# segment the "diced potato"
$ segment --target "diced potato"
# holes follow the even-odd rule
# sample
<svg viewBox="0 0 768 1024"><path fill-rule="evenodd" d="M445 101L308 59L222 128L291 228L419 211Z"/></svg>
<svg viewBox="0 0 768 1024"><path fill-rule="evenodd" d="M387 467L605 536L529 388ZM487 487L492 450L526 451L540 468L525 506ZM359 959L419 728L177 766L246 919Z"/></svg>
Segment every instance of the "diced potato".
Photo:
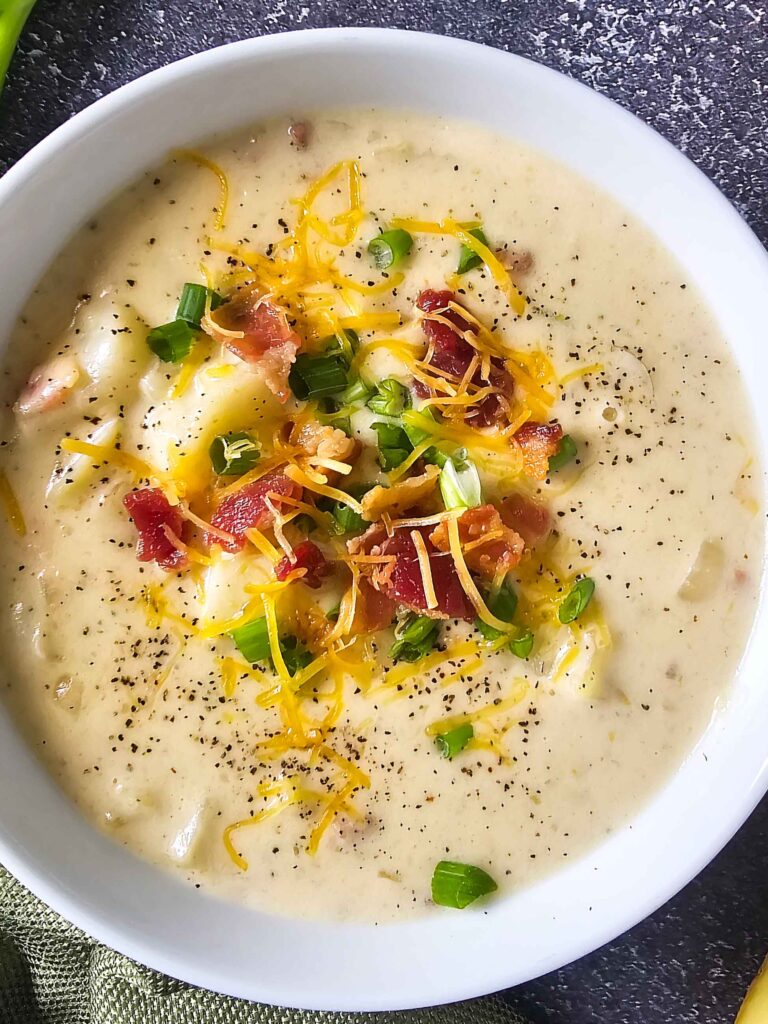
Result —
<svg viewBox="0 0 768 1024"><path fill-rule="evenodd" d="M182 826L172 837L168 846L168 856L177 864L189 866L195 861L201 852L206 839L207 825L209 814L208 802L202 799L192 808Z"/></svg>
<svg viewBox="0 0 768 1024"><path fill-rule="evenodd" d="M52 474L45 495L53 504L63 507L75 505L81 500L85 489L99 475L100 470L95 460L90 456L73 454L63 456ZM87 434L84 440L95 445L114 446L120 432L120 422L116 412L95 429Z"/></svg>
<svg viewBox="0 0 768 1024"><path fill-rule="evenodd" d="M679 596L684 600L691 602L701 601L709 597L714 593L722 578L725 565L725 554L720 543L712 540L704 540L700 546L695 559L684 581L678 591Z"/></svg>
<svg viewBox="0 0 768 1024"><path fill-rule="evenodd" d="M117 305L109 298L93 301L81 309L75 325L80 329L79 362L91 381L87 389L90 395L109 402L121 404L128 399L153 356L145 343L149 328L132 309Z"/></svg>

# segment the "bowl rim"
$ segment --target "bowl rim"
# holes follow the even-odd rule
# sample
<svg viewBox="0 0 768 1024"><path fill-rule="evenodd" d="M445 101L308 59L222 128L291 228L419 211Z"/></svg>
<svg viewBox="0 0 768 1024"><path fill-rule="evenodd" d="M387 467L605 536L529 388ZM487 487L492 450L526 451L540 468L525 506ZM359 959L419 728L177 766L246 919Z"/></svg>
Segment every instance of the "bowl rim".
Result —
<svg viewBox="0 0 768 1024"><path fill-rule="evenodd" d="M465 974L424 975L422 984L398 989L398 979L389 975L385 990L347 996L343 975L332 985L315 979L294 991L268 978L232 979L219 967L202 962L191 965L188 958L164 947L151 933L139 937L122 921L112 922L86 895L64 889L29 859L24 850L0 821L0 858L10 871L40 898L88 934L136 960L186 982L241 997L290 1006L332 1010L396 1010L456 1001L499 990L559 968L613 939L657 909L692 879L733 836L768 788L768 758L755 755L747 772L743 793L718 810L717 821L703 826L698 847L676 861L642 893L627 898L626 905L606 907L601 921L593 921L586 935L566 937L555 949L540 953L523 973L500 957L475 963ZM321 42L404 51L440 51L442 58L459 63L495 62L524 65L529 78L579 95L581 103L609 122L641 137L663 162L685 172L730 230L768 283L768 256L753 233L712 182L670 143L628 111L579 82L524 57L465 40L412 31L375 28L332 28L304 30L241 40L195 54L144 75L96 101L47 136L8 170L0 180L0 208L13 201L14 192L69 146L130 107L141 97L245 55L254 60L310 52ZM760 607L755 614L752 639L766 607L764 558ZM404 930L406 925L387 925L379 931ZM350 931L360 937L368 926L353 926ZM499 918L498 907L478 915ZM458 937L469 933L457 926L455 930ZM429 932L414 928L414 934L422 937ZM342 930L328 924L329 932Z"/></svg>

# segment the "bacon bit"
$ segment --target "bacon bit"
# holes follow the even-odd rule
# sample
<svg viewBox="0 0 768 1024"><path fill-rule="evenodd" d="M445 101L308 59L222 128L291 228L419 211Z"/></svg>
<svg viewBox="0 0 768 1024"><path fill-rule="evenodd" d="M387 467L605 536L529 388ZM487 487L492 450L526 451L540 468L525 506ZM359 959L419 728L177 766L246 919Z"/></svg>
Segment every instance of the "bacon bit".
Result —
<svg viewBox="0 0 768 1024"><path fill-rule="evenodd" d="M503 524L522 536L528 548L533 548L548 536L552 527L552 519L550 511L543 505L521 494L513 494L502 501L499 510Z"/></svg>
<svg viewBox="0 0 768 1024"><path fill-rule="evenodd" d="M419 504L435 490L440 473L439 467L429 464L425 469L424 473L395 483L388 487L377 485L369 491L361 498L362 516L365 520L373 522L382 518L385 513L402 512Z"/></svg>
<svg viewBox="0 0 768 1024"><path fill-rule="evenodd" d="M258 371L266 386L284 403L289 397L288 375L301 343L299 336L289 325L285 309L273 301L255 285L241 291L215 311L203 317L200 323L204 331Z"/></svg>
<svg viewBox="0 0 768 1024"><path fill-rule="evenodd" d="M221 535L207 535L206 542L210 545L218 543L228 552L234 553L242 549L245 543L247 531L252 528L259 528L274 520L268 505L268 500L279 506L281 496L297 499L301 498L303 491L301 486L279 471L273 471L226 497L217 508L211 519L211 524L231 537L230 541L222 541Z"/></svg>
<svg viewBox="0 0 768 1024"><path fill-rule="evenodd" d="M79 380L80 370L73 356L69 355L58 355L49 361L34 369L14 406L15 412L24 416L49 410L61 405Z"/></svg>
<svg viewBox="0 0 768 1024"><path fill-rule="evenodd" d="M180 510L170 504L160 488L145 488L132 491L124 496L123 503L138 532L138 540L136 551L138 560L144 562L153 561L166 570L175 571L184 568L188 561L186 553L170 540L169 532L181 542L183 529L183 520Z"/></svg>
<svg viewBox="0 0 768 1024"><path fill-rule="evenodd" d="M289 125L288 129L288 133L291 144L297 148L303 150L307 148L311 132L311 128L308 122L297 122Z"/></svg>
<svg viewBox="0 0 768 1024"><path fill-rule="evenodd" d="M430 344L425 365L454 377L460 382L469 371L476 354L475 350L462 335L466 332L477 333L477 328L469 319L465 319L457 309L454 294L447 290L440 291L427 289L419 294L416 304L418 309L427 314L439 312L441 319L447 323L424 318L421 325ZM470 383L479 387L489 384L499 389L500 394L489 394L476 405L469 407L465 419L478 427L489 426L503 419L508 411L514 385L512 378L498 358L491 358L489 371L485 377L480 366L472 375ZM429 397L433 392L423 381L414 380L414 389L421 398Z"/></svg>
<svg viewBox="0 0 768 1024"><path fill-rule="evenodd" d="M382 524L376 523L366 533L347 542L350 553L360 552L384 557L395 556L395 560L378 566L367 563L361 563L361 569L370 580L371 585L397 603L409 609L434 618L456 618L470 620L474 619L474 609L462 587L451 555L436 551L429 538L429 528L419 529L425 543L435 592L438 603L434 609L428 607L417 550L410 532L406 529L395 530L392 537L388 537Z"/></svg>
<svg viewBox="0 0 768 1024"><path fill-rule="evenodd" d="M347 436L344 432L329 425L324 425L315 419L294 424L289 437L289 443L299 449L299 454L320 459L349 462L358 454L360 446L356 440Z"/></svg>
<svg viewBox="0 0 768 1024"><path fill-rule="evenodd" d="M356 605L349 635L357 636L382 630L390 626L395 615L396 605L394 601L384 593L376 589L364 578L360 578L358 585Z"/></svg>
<svg viewBox="0 0 768 1024"><path fill-rule="evenodd" d="M467 566L487 579L505 574L520 563L525 546L524 539L516 532L503 524L499 511L494 505L488 504L466 510L458 520L459 535ZM450 552L450 542L447 523L440 523L430 534L430 540L436 549L443 552Z"/></svg>
<svg viewBox="0 0 768 1024"><path fill-rule="evenodd" d="M543 423L530 421L522 425L514 436L522 451L524 472L530 477L537 480L544 480L549 475L549 458L557 452L563 435L562 427L557 422Z"/></svg>
<svg viewBox="0 0 768 1024"><path fill-rule="evenodd" d="M294 558L292 562L286 555L275 567L275 575L278 581L283 581L293 571L297 569L306 571L299 581L316 590L320 587L322 578L330 574L331 568L320 548L311 541L307 540L298 544L293 550Z"/></svg>
<svg viewBox="0 0 768 1024"><path fill-rule="evenodd" d="M496 255L500 263L508 270L514 274L522 275L532 271L534 264L534 255L528 250L501 249L497 251Z"/></svg>

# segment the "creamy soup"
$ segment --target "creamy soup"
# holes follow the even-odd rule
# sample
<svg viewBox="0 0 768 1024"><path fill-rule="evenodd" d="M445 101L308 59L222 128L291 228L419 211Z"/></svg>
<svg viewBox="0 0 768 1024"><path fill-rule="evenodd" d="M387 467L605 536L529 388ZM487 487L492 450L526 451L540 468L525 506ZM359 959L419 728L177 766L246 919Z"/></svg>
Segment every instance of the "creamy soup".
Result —
<svg viewBox="0 0 768 1024"><path fill-rule="evenodd" d="M508 895L579 856L626 823L690 752L728 689L753 615L762 543L751 427L737 370L700 294L647 230L604 194L539 153L465 125L377 111L345 111L298 123L274 122L169 158L101 210L53 261L10 337L4 366L2 604L3 698L52 775L89 821L141 856L224 898L289 915L381 921Z"/></svg>

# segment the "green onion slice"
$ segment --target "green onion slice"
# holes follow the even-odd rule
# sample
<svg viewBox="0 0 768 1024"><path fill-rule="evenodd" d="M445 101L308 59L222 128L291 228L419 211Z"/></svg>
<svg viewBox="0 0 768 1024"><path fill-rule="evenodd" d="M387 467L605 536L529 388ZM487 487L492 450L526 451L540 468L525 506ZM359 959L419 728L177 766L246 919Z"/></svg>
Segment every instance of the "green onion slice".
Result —
<svg viewBox="0 0 768 1024"><path fill-rule="evenodd" d="M211 300L211 310L217 309L225 300L216 292L201 284L193 283L186 283L183 288L176 314L176 319L185 321L192 326L199 327L206 307L206 303L209 295Z"/></svg>
<svg viewBox="0 0 768 1024"><path fill-rule="evenodd" d="M472 724L468 722L460 725L444 733L436 735L435 739L439 750L443 757L451 759L463 750L469 742L474 737L474 730Z"/></svg>
<svg viewBox="0 0 768 1024"><path fill-rule="evenodd" d="M378 437L379 463L384 471L388 472L400 465L408 456L412 450L412 446L404 429L396 425L378 421L371 424L372 429L376 431Z"/></svg>
<svg viewBox="0 0 768 1024"><path fill-rule="evenodd" d="M355 331L350 329L342 329L335 334L326 337L319 343L324 354L329 355L335 354L341 356L349 367L359 348L359 337Z"/></svg>
<svg viewBox="0 0 768 1024"><path fill-rule="evenodd" d="M503 621L512 622L517 606L517 593L504 583L498 591L489 595L486 599L486 603L492 614ZM501 631L477 618L474 625L488 641L495 641L502 635Z"/></svg>
<svg viewBox="0 0 768 1024"><path fill-rule="evenodd" d="M255 439L248 432L235 432L215 437L209 449L209 455L214 471L219 475L242 475L252 469L258 462L260 455L260 448Z"/></svg>
<svg viewBox="0 0 768 1024"><path fill-rule="evenodd" d="M231 631L229 635L246 661L252 664L270 661L270 648L266 616L253 620Z"/></svg>
<svg viewBox="0 0 768 1024"><path fill-rule="evenodd" d="M584 611L591 601L595 588L595 582L590 577L581 577L561 603L558 610L558 618L561 623L567 624L576 620Z"/></svg>
<svg viewBox="0 0 768 1024"><path fill-rule="evenodd" d="M340 403L344 406L365 404L374 392L374 389L370 386L361 378L357 378L355 381L351 382L348 386L338 397Z"/></svg>
<svg viewBox="0 0 768 1024"><path fill-rule="evenodd" d="M407 412L403 419L403 428L407 435L409 440L414 448L431 438L433 433L420 427L420 422L436 424L438 422L431 407L428 406L420 410L414 410Z"/></svg>
<svg viewBox="0 0 768 1024"><path fill-rule="evenodd" d="M299 671L310 663L313 659L312 653L308 650L293 636L287 636L279 640L281 650L286 667L292 677Z"/></svg>
<svg viewBox="0 0 768 1024"><path fill-rule="evenodd" d="M441 470L439 484L446 510L469 508L482 504L482 493L480 480L476 467L467 459L462 469L458 468L457 460L453 457L446 460Z"/></svg>
<svg viewBox="0 0 768 1024"><path fill-rule="evenodd" d="M177 320L151 330L146 338L148 347L163 361L173 363L181 362L189 353L194 343L199 336L199 332L183 320Z"/></svg>
<svg viewBox="0 0 768 1024"><path fill-rule="evenodd" d="M571 436L566 434L561 439L558 450L554 455L549 458L549 472L556 472L572 461L577 456L577 446Z"/></svg>
<svg viewBox="0 0 768 1024"><path fill-rule="evenodd" d="M412 663L421 659L433 648L438 638L440 630L440 621L432 618L411 613L404 621L396 631L396 639L389 653L393 661L404 661Z"/></svg>
<svg viewBox="0 0 768 1024"><path fill-rule="evenodd" d="M480 256L463 244L460 250L457 274L462 275L480 266L483 262ZM468 232L472 236L484 245L489 246L488 240L482 228L479 227Z"/></svg>
<svg viewBox="0 0 768 1024"><path fill-rule="evenodd" d="M301 401L341 393L348 385L348 369L344 357L339 353L319 356L300 352L291 368L289 375L289 384L295 397Z"/></svg>
<svg viewBox="0 0 768 1024"><path fill-rule="evenodd" d="M431 883L432 899L435 904L458 909L463 909L481 897L497 890L498 886L488 873L479 867L451 861L440 861L435 867Z"/></svg>
<svg viewBox="0 0 768 1024"><path fill-rule="evenodd" d="M411 398L409 389L395 378L390 377L383 380L376 385L376 393L369 398L366 404L377 415L396 417L411 405Z"/></svg>
<svg viewBox="0 0 768 1024"><path fill-rule="evenodd" d="M407 231L400 229L391 229L371 239L368 245L368 251L378 269L385 270L397 265L403 261L410 253L413 243L413 238Z"/></svg>
<svg viewBox="0 0 768 1024"><path fill-rule="evenodd" d="M527 659L530 655L532 651L534 643L534 634L529 630L525 630L520 636L510 639L509 644L509 648L513 654L522 659Z"/></svg>
<svg viewBox="0 0 768 1024"><path fill-rule="evenodd" d="M334 502L331 512L334 522L334 531L340 535L344 535L354 533L359 533L365 530L370 524L361 517L360 515L347 505L338 502Z"/></svg>

